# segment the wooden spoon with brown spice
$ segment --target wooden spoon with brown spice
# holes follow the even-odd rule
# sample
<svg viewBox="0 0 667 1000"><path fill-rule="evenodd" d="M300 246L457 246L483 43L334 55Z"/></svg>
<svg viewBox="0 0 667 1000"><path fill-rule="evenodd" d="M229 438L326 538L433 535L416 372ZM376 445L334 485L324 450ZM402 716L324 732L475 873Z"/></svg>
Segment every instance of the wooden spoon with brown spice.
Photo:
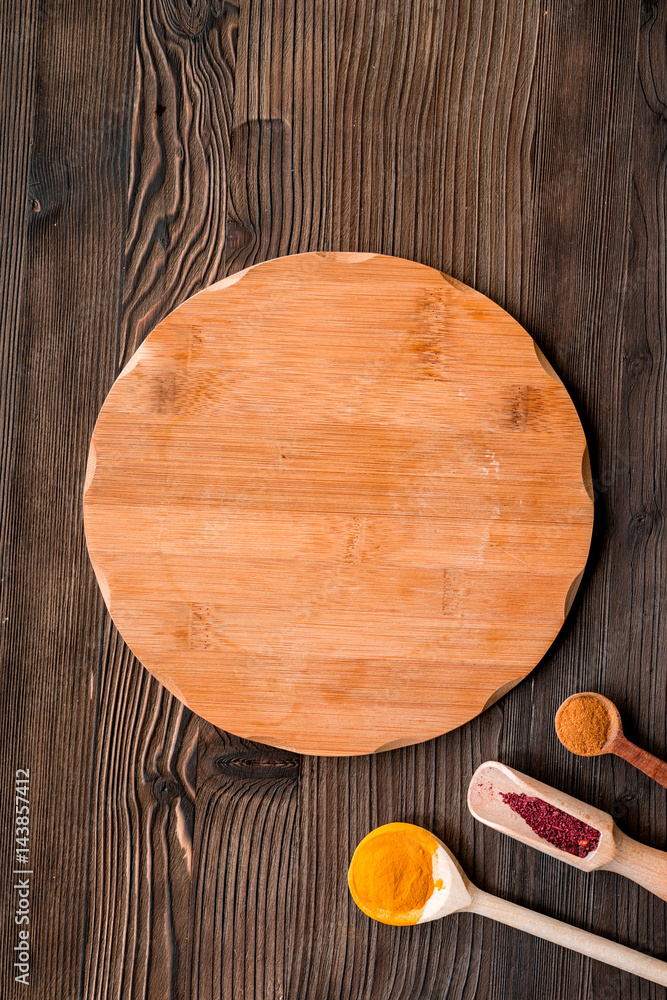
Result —
<svg viewBox="0 0 667 1000"><path fill-rule="evenodd" d="M584 756L593 756L612 753L622 758L667 788L667 763L629 741L624 735L619 711L611 700L596 692L582 692L569 697L559 707L555 719L556 732L562 744L573 753Z"/></svg>

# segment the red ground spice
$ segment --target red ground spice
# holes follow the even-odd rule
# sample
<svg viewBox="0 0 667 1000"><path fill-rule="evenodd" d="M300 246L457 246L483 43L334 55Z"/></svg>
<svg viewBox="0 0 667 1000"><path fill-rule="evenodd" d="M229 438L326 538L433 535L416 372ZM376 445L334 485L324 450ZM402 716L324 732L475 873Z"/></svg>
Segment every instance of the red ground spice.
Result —
<svg viewBox="0 0 667 1000"><path fill-rule="evenodd" d="M600 832L569 814L536 797L530 797L525 794L511 793L504 793L501 798L515 812L519 814L537 835L559 849L583 859L597 849L600 837Z"/></svg>

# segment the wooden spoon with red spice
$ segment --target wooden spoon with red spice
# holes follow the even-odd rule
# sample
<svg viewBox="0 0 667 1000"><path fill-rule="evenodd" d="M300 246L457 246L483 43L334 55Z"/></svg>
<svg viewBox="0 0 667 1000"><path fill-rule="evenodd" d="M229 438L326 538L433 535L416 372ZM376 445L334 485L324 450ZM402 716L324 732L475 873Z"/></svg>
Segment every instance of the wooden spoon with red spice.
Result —
<svg viewBox="0 0 667 1000"><path fill-rule="evenodd" d="M611 816L605 812L497 762L490 761L483 764L476 770L470 781L467 798L469 810L475 818L509 836L586 872L603 869L615 872L634 881L662 899L667 900L667 853L634 841L617 828Z"/></svg>
<svg viewBox="0 0 667 1000"><path fill-rule="evenodd" d="M622 758L667 788L667 763L629 741L623 733L621 717L616 705L608 698L596 692L581 692L568 697L558 709L555 721L557 734L562 744L573 753L583 756L593 756L612 753Z"/></svg>
<svg viewBox="0 0 667 1000"><path fill-rule="evenodd" d="M410 824L394 823L373 830L358 846L350 866L349 879L350 891L358 906L369 916L384 923L397 924L420 924L463 911L476 913L667 987L667 963L615 942L483 891L469 881L451 851L434 834ZM432 864L431 890L418 911L392 912L398 900L386 872L387 853L393 835L397 835L397 857L391 873L410 881L410 857L413 851L403 852L406 836L415 840L414 847L425 852ZM377 867L369 855L373 840L382 845Z"/></svg>

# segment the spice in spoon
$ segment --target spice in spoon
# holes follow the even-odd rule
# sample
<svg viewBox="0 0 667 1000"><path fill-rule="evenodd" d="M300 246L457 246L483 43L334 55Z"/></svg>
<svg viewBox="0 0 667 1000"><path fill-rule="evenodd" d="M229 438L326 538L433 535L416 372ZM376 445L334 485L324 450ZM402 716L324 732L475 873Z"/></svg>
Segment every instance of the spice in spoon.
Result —
<svg viewBox="0 0 667 1000"><path fill-rule="evenodd" d="M589 695L568 698L560 707L556 715L555 723L557 734L562 744L573 753L584 756L595 756L601 752L609 737L611 726L611 719L605 705L598 699Z"/></svg>
<svg viewBox="0 0 667 1000"><path fill-rule="evenodd" d="M537 797L529 796L523 793L502 793L502 799L512 810L522 817L527 824L538 836L559 849L580 858L584 858L597 849L600 837L599 831L566 812Z"/></svg>
<svg viewBox="0 0 667 1000"><path fill-rule="evenodd" d="M434 859L439 843L429 832L411 824L391 823L375 829L363 839L354 852L348 875L350 892L359 908L371 918L388 924L401 925L416 924L423 913L426 904L436 888L441 890L443 883L434 876Z"/></svg>

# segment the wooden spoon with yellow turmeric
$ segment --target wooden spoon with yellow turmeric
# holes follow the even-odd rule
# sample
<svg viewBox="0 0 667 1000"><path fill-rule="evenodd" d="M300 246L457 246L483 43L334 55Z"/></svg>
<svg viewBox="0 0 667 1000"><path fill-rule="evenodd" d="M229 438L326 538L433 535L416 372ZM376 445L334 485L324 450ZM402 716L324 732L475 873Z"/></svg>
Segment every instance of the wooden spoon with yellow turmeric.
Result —
<svg viewBox="0 0 667 1000"><path fill-rule="evenodd" d="M583 692L569 697L560 705L555 718L556 732L562 744L573 753L584 756L595 756L609 753L616 754L667 788L667 763L629 741L624 735L619 711L611 700L596 692Z"/></svg>
<svg viewBox="0 0 667 1000"><path fill-rule="evenodd" d="M349 887L354 901L367 916L384 923L396 925L421 924L460 911L477 913L565 947L656 983L667 986L667 963L614 942L482 891L468 880L454 856L437 837L420 827L405 823L391 823L374 830L363 839L354 852L348 875Z"/></svg>

